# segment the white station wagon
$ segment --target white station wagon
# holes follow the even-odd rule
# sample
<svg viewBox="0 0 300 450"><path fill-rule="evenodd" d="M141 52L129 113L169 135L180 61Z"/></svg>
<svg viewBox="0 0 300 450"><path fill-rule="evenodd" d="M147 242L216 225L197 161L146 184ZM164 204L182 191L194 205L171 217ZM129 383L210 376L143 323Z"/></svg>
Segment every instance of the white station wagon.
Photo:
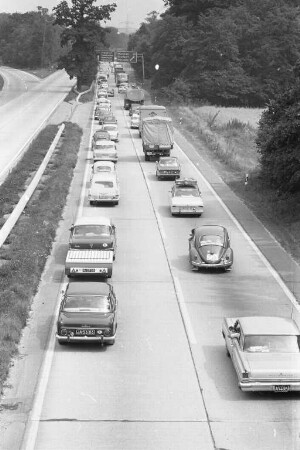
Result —
<svg viewBox="0 0 300 450"><path fill-rule="evenodd" d="M230 356L238 378L238 382L239 386L242 391L268 391L279 392L300 391L300 331L297 325L292 319L277 317L268 317L254 316L252 317L230 318L225 318L223 322L222 331L228 356Z"/></svg>

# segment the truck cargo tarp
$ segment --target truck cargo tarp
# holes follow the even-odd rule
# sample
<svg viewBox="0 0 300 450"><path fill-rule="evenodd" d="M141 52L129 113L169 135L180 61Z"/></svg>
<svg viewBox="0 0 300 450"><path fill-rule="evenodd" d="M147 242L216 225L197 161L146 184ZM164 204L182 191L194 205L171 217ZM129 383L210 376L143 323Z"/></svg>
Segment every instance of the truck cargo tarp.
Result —
<svg viewBox="0 0 300 450"><path fill-rule="evenodd" d="M126 91L125 99L127 99L133 102L138 102L144 100L144 91L140 89L130 89Z"/></svg>
<svg viewBox="0 0 300 450"><path fill-rule="evenodd" d="M142 130L142 140L144 144L149 145L173 145L174 141L173 132L172 120L167 117L156 116L154 117L148 117L143 119Z"/></svg>

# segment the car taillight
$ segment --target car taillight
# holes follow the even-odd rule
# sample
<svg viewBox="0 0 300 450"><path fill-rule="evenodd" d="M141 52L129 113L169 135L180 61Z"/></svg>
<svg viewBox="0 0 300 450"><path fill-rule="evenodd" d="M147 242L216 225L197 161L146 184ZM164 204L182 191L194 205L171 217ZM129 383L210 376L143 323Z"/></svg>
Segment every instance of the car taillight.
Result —
<svg viewBox="0 0 300 450"><path fill-rule="evenodd" d="M243 373L242 371L242 378L244 379L248 379L249 377L249 373L246 369Z"/></svg>

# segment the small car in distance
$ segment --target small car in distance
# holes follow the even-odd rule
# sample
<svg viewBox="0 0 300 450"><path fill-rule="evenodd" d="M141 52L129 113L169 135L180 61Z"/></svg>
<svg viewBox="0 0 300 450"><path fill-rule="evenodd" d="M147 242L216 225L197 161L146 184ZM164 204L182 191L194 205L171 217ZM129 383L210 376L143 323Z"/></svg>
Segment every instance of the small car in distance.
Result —
<svg viewBox="0 0 300 450"><path fill-rule="evenodd" d="M106 140L102 139L104 140L99 140L93 143L93 148L92 146L93 154L93 158L94 162L99 161L110 161L117 162L118 158L118 156L115 142L110 140Z"/></svg>
<svg viewBox="0 0 300 450"><path fill-rule="evenodd" d="M110 172L104 172L100 173L97 173L93 175L88 193L88 199L91 206L98 203L113 203L114 205L118 205L120 197L120 191L118 179L116 173Z"/></svg>
<svg viewBox="0 0 300 450"><path fill-rule="evenodd" d="M57 329L56 336L58 343L62 345L74 342L86 342L84 343L98 342L102 344L113 345L115 341L117 326L117 299L112 286L108 283L104 283L97 281L83 281L81 282L69 282L62 297L57 323Z"/></svg>
<svg viewBox="0 0 300 450"><path fill-rule="evenodd" d="M97 92L97 97L98 99L103 98L107 98L108 94L106 90L102 90L102 89Z"/></svg>
<svg viewBox="0 0 300 450"><path fill-rule="evenodd" d="M175 181L171 191L171 204L170 206L172 215L192 215L201 216L203 212L203 202L199 188L196 180L192 178L182 178Z"/></svg>
<svg viewBox="0 0 300 450"><path fill-rule="evenodd" d="M119 140L119 134L118 127L116 123L110 123L105 120L102 126L102 130L107 131L109 134L111 142L112 141L118 142Z"/></svg>
<svg viewBox="0 0 300 450"><path fill-rule="evenodd" d="M138 129L139 127L140 122L140 118L139 114L135 114L135 113L131 115L130 126L131 129Z"/></svg>
<svg viewBox="0 0 300 450"><path fill-rule="evenodd" d="M118 92L121 93L125 93L127 91L128 87L128 85L122 84L120 84L118 88Z"/></svg>
<svg viewBox="0 0 300 450"><path fill-rule="evenodd" d="M226 351L232 362L237 375L239 388L243 391L269 391L279 393L286 393L292 391L300 391L300 330L296 323L291 318L253 316L251 317L229 318L224 318L222 326L222 334L225 340Z"/></svg>
<svg viewBox="0 0 300 450"><path fill-rule="evenodd" d="M160 158L156 163L156 177L159 179L166 178L170 178L175 179L180 178L181 167L177 157L160 157Z"/></svg>
<svg viewBox="0 0 300 450"><path fill-rule="evenodd" d="M230 240L228 232L225 227L218 225L203 225L191 230L191 234L189 238L189 260L194 269L209 268L220 268L224 270L229 270L233 263L233 251L230 246Z"/></svg>
<svg viewBox="0 0 300 450"><path fill-rule="evenodd" d="M96 141L103 140L110 140L109 133L104 130L100 129L99 129L97 130L96 130L93 136L92 142L95 143Z"/></svg>
<svg viewBox="0 0 300 450"><path fill-rule="evenodd" d="M113 88L109 89L108 88L107 94L108 92L108 97L114 97L115 96L115 92Z"/></svg>

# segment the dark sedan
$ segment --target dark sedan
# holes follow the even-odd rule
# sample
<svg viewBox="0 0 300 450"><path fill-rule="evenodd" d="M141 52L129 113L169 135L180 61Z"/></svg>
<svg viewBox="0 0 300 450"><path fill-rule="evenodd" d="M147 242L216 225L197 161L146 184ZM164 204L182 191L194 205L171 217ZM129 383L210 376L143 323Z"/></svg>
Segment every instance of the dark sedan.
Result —
<svg viewBox="0 0 300 450"><path fill-rule="evenodd" d="M66 344L72 342L98 342L102 344L114 345L117 326L117 300L113 288L110 284L96 281L89 281L87 282L70 282L67 286L66 290L63 294L57 324L57 331L56 336L59 344Z"/></svg>
<svg viewBox="0 0 300 450"><path fill-rule="evenodd" d="M229 270L233 263L233 251L230 246L230 240L227 229L225 227L217 225L203 225L192 230L189 239L189 260L194 269L207 268L222 268L225 270Z"/></svg>
<svg viewBox="0 0 300 450"><path fill-rule="evenodd" d="M160 157L159 161L157 161L156 166L156 176L158 179L167 178L175 179L180 178L180 173L181 169L180 164L177 158L178 157Z"/></svg>

